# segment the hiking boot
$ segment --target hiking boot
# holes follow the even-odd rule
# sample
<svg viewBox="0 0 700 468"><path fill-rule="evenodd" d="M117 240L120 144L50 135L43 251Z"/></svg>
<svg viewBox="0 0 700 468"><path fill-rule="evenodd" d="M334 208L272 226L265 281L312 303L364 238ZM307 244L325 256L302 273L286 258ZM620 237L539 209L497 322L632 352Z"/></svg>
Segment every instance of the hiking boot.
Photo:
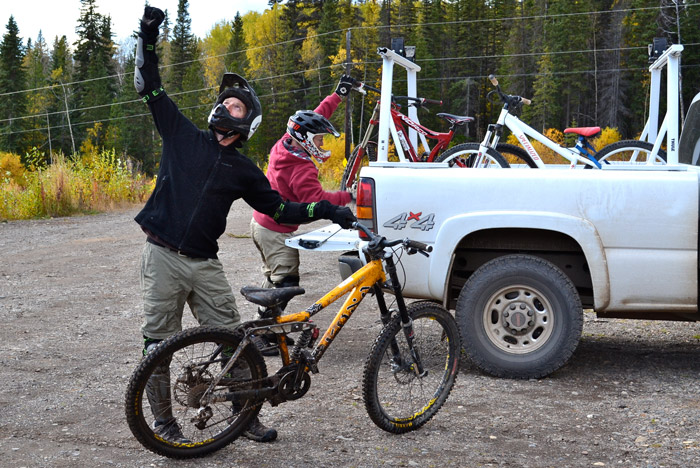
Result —
<svg viewBox="0 0 700 468"><path fill-rule="evenodd" d="M155 434L167 441L177 444L187 444L192 442L184 436L178 423L173 419L167 422L159 423L158 421L154 422L154 426L153 430Z"/></svg>
<svg viewBox="0 0 700 468"><path fill-rule="evenodd" d="M277 431L273 428L269 428L263 425L257 416L251 423L247 430L242 434L247 438L254 441L259 442L270 442L274 441L277 437Z"/></svg>
<svg viewBox="0 0 700 468"><path fill-rule="evenodd" d="M275 356L279 355L279 350L276 341L271 341L267 336L263 335L252 335L251 340L255 345L263 356Z"/></svg>

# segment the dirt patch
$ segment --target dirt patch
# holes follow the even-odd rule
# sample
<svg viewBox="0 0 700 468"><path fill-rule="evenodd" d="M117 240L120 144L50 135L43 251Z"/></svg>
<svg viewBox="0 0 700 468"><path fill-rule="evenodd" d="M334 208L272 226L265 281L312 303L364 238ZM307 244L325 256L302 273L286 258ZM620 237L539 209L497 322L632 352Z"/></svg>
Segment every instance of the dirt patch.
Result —
<svg viewBox="0 0 700 468"><path fill-rule="evenodd" d="M464 362L455 389L440 413L421 430L398 437L376 428L365 413L360 386L363 365L371 343L379 331L377 308L368 297L322 360L307 397L273 408L265 406L262 420L280 430L278 442L260 445L244 439L202 460L172 461L153 455L136 443L124 421L123 397L130 374L141 356L141 306L138 279L139 257L145 238L133 220L136 210L90 216L0 224L0 310L2 351L0 355L0 441L1 465L14 467L137 466L217 467L244 466L296 467L317 466L439 466L577 467L582 466L700 466L700 326L694 323L600 320L586 313L583 340L568 365L547 379L527 381L498 379L483 375ZM247 234L251 210L238 201L230 214L227 235L221 239L221 258L235 291L260 282L258 254ZM339 281L335 253L302 253L302 283L308 294L291 302L299 307L319 297ZM242 317L253 318L254 308L237 295ZM188 315L186 325L195 325Z"/></svg>

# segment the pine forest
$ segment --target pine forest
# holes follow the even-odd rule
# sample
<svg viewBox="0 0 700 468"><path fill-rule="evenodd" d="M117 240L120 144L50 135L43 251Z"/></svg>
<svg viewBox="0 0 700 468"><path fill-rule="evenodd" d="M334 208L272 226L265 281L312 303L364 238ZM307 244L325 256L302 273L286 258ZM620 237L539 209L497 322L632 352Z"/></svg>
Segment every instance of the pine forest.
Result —
<svg viewBox="0 0 700 468"><path fill-rule="evenodd" d="M476 117L461 141L478 141L500 110L500 103L487 100L487 93L493 89L487 78L494 73L508 92L532 98L532 105L523 109L522 120L538 130L594 125L615 128L625 138L637 138L647 119L650 75L648 45L658 38L684 46L681 63L682 103L686 109L700 88L700 2L676 0L308 0L271 1L264 13L236 13L234 1L226 15L234 20L221 20L202 38L191 32L188 0L180 0L177 11L167 11L159 39L160 71L166 91L193 122L204 129L224 71L238 72L249 80L261 98L264 123L243 151L263 168L270 147L284 132L288 116L298 109L312 109L333 90L341 74L348 70L358 80L379 87L382 63L377 47L391 47L392 39L403 38L404 44L415 46L415 62L423 68L418 75L418 95L444 101L443 107L419 111L421 124L446 132L446 122L434 116L437 111ZM21 155L23 163L51 162L54 154L76 157L84 152L109 150L147 174L156 173L161 143L146 105L138 98L133 85L135 37L117 46L108 15L101 13L93 0L82 0L74 26L79 40L69 44L66 36L22 38L22 25L8 17L0 46L0 151ZM347 138L356 143L378 96L351 94L348 128L342 106L332 120L338 129L350 128ZM406 94L406 74L394 73L394 94ZM139 12L134 12L134 26L138 26Z"/></svg>

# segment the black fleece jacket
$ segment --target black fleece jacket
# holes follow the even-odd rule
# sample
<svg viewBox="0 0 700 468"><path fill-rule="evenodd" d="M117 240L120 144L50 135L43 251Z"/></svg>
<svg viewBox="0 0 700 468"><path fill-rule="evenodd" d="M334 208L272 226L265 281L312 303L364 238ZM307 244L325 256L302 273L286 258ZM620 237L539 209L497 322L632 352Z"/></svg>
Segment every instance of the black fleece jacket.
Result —
<svg viewBox="0 0 700 468"><path fill-rule="evenodd" d="M311 204L284 201L276 191L272 189L263 172L248 158L242 154L232 145L220 146L212 132L199 129L181 113L173 101L164 93L148 102L156 127L162 138L163 145L159 171L155 188L142 210L134 219L147 232L155 236L163 243L194 256L206 258L217 258L218 246L217 240L225 232L227 215L233 202L241 197L255 210L269 215L281 223L298 224L332 216L337 207L326 202Z"/></svg>

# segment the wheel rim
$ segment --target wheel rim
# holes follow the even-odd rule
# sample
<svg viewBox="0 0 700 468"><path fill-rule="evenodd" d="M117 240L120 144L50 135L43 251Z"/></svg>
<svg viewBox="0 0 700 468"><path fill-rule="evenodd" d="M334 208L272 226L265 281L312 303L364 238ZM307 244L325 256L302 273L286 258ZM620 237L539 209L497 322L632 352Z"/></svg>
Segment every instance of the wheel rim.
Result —
<svg viewBox="0 0 700 468"><path fill-rule="evenodd" d="M535 288L523 284L508 286L497 291L488 300L484 309L482 320L486 334L491 343L500 350L512 354L527 354L539 349L545 344L552 335L555 323L552 306L544 294Z"/></svg>
<svg viewBox="0 0 700 468"><path fill-rule="evenodd" d="M652 151L641 148L636 148L632 149L628 148L620 148L609 153L601 160L611 164L647 164L650 158L651 152ZM653 164L665 165L667 163L658 154L654 159Z"/></svg>
<svg viewBox="0 0 700 468"><path fill-rule="evenodd" d="M488 154L484 154L478 164L475 166L473 162L478 155L478 150L462 150L455 153L443 161L446 162L452 167L469 168L501 168L497 161L492 158Z"/></svg>
<svg viewBox="0 0 700 468"><path fill-rule="evenodd" d="M426 375L418 377L415 373L415 365L406 346L402 331L399 327L395 331L402 358L401 362L396 362L391 359L391 352L387 351L377 378L377 394L382 410L389 419L404 422L415 419L433 404L449 376L447 372L450 354L450 340L444 336L442 323L429 316L414 317L414 345L418 348Z"/></svg>

